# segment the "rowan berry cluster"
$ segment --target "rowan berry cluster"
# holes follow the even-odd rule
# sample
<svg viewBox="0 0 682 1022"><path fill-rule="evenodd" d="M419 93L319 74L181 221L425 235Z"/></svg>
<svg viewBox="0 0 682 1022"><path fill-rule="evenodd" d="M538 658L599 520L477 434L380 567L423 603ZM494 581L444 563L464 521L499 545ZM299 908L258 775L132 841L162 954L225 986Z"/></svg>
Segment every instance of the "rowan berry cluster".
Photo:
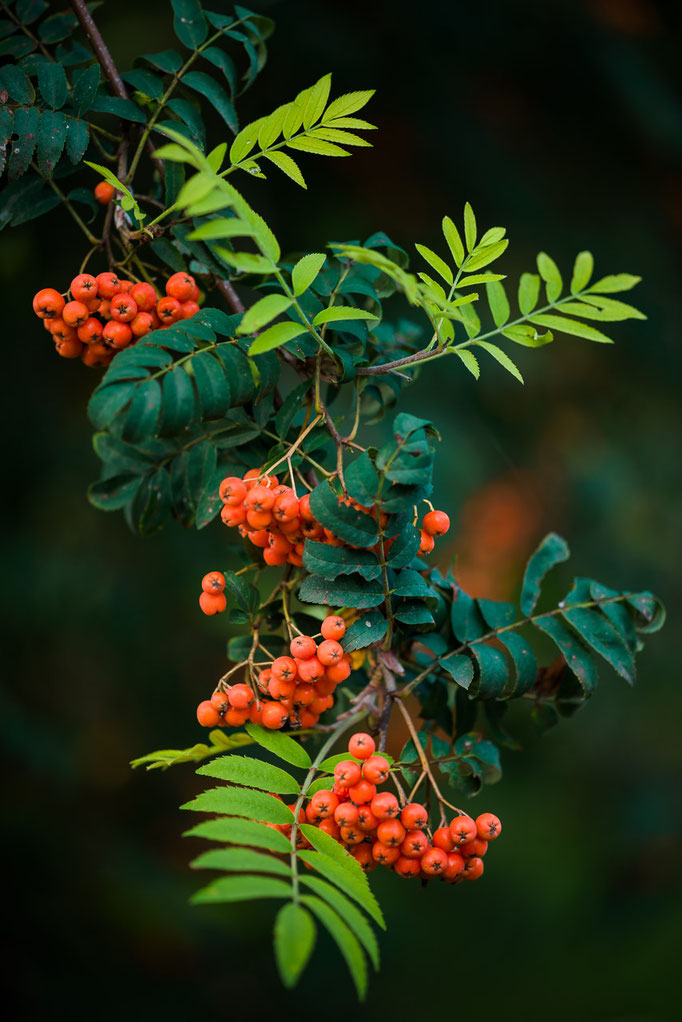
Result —
<svg viewBox="0 0 682 1022"><path fill-rule="evenodd" d="M313 636L298 635L290 641L290 656L279 656L256 677L255 689L243 683L232 685L220 685L211 698L200 703L197 709L197 719L204 727L241 726L248 720L271 729L280 729L288 720L297 728L310 727L317 723L321 714L334 705L333 691L351 674L351 662L339 641L346 632L346 622L339 615L329 615L322 623L319 644ZM218 572L213 572L204 579L223 578Z"/></svg>
<svg viewBox="0 0 682 1022"><path fill-rule="evenodd" d="M334 770L333 790L319 790L311 798L300 821L315 825L340 842L359 862L366 871L380 864L392 869L402 878L420 877L425 880L439 876L451 883L477 879L483 874L483 860L491 840L495 840L501 832L500 820L492 813L482 813L475 820L462 813L430 833L428 811L424 805L414 802L402 806L392 792L376 790L389 778L391 767L387 758L375 752L375 742L369 734L355 733L348 743L349 758L338 762Z"/></svg>
<svg viewBox="0 0 682 1022"><path fill-rule="evenodd" d="M166 295L160 298L152 284L120 279L114 272L103 272L96 276L81 272L71 282L69 291L63 294L52 288L43 288L33 298L33 309L53 338L58 355L67 358L79 358L90 367L106 367L119 351L128 347L153 330L166 328L181 319L187 319L199 311L199 289L193 277L185 272L174 273L165 284Z"/></svg>
<svg viewBox="0 0 682 1022"><path fill-rule="evenodd" d="M251 469L242 477L232 476L225 478L220 485L219 492L224 505L221 514L222 522L230 527L237 527L241 536L249 539L254 545L263 549L263 560L272 566L290 564L301 567L305 539L311 539L334 545L344 545L331 531L322 527L311 512L308 493L299 498L291 487L280 483L275 475L263 475L258 469Z"/></svg>

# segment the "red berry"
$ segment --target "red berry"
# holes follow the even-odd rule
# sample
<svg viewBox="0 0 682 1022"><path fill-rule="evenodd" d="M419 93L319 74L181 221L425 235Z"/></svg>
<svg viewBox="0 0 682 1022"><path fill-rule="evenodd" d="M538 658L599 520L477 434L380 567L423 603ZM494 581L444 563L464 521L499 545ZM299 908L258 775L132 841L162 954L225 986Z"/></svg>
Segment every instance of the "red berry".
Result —
<svg viewBox="0 0 682 1022"><path fill-rule="evenodd" d="M400 808L397 798L391 792L381 792L374 796L371 805L372 811L379 820L397 819L400 813Z"/></svg>
<svg viewBox="0 0 682 1022"><path fill-rule="evenodd" d="M94 187L94 194L95 198L100 204L105 205L109 204L113 198L115 193L115 187L106 181L101 181Z"/></svg>
<svg viewBox="0 0 682 1022"><path fill-rule="evenodd" d="M344 655L343 648L338 641L334 640L324 639L320 644L317 651L317 656L320 662L326 666L332 666L340 662Z"/></svg>
<svg viewBox="0 0 682 1022"><path fill-rule="evenodd" d="M89 311L86 305L80 301L72 301L65 304L62 312L61 317L67 325L76 328L84 324L89 316Z"/></svg>
<svg viewBox="0 0 682 1022"><path fill-rule="evenodd" d="M102 337L103 341L109 348L122 349L128 346L132 340L132 332L130 328L127 324L111 320L104 327Z"/></svg>
<svg viewBox="0 0 682 1022"><path fill-rule="evenodd" d="M71 281L70 290L73 300L80 301L86 303L97 297L98 291L96 278L90 274L79 274Z"/></svg>
<svg viewBox="0 0 682 1022"><path fill-rule="evenodd" d="M158 300L159 300L155 290L150 283L141 282L133 285L130 291L130 296L137 306L140 311L147 312L151 312L155 307Z"/></svg>
<svg viewBox="0 0 682 1022"><path fill-rule="evenodd" d="M376 793L376 786L366 780L362 779L356 784L349 787L349 798L357 805L362 805L372 800Z"/></svg>
<svg viewBox="0 0 682 1022"><path fill-rule="evenodd" d="M228 477L222 480L219 490L219 495L224 504L231 506L236 506L243 503L247 493L247 489L243 481L237 477Z"/></svg>
<svg viewBox="0 0 682 1022"><path fill-rule="evenodd" d="M237 683L230 688L228 692L228 697L231 707L241 710L249 708L254 700L254 696L253 692L249 686L243 683Z"/></svg>
<svg viewBox="0 0 682 1022"><path fill-rule="evenodd" d="M429 875L438 875L444 872L448 864L448 855L441 849L436 847L432 847L425 852L421 859L421 868L423 872Z"/></svg>
<svg viewBox="0 0 682 1022"><path fill-rule="evenodd" d="M317 813L323 819L331 817L340 803L338 797L334 792L326 790L320 790L313 795L310 804L314 806Z"/></svg>
<svg viewBox="0 0 682 1022"><path fill-rule="evenodd" d="M297 669L295 661L291 657L281 656L274 660L271 668L273 677L285 680L294 680L297 675Z"/></svg>
<svg viewBox="0 0 682 1022"><path fill-rule="evenodd" d="M197 718L199 723L205 727L213 727L217 726L221 723L221 719L217 711L209 700L204 700L197 706Z"/></svg>
<svg viewBox="0 0 682 1022"><path fill-rule="evenodd" d="M134 319L138 312L138 308L130 294L120 293L112 298L110 302L110 311L112 319L124 323L129 323Z"/></svg>
<svg viewBox="0 0 682 1022"><path fill-rule="evenodd" d="M33 310L39 318L48 320L60 317L65 305L65 301L61 294L52 288L46 288L37 292L33 299Z"/></svg>
<svg viewBox="0 0 682 1022"><path fill-rule="evenodd" d="M199 600L201 610L207 615L210 616L223 612L226 608L226 599L223 593L212 595L202 591Z"/></svg>
<svg viewBox="0 0 682 1022"><path fill-rule="evenodd" d="M89 317L82 325L78 327L77 333L80 341L85 344L95 344L99 342L102 337L103 331L103 325L99 320L93 317Z"/></svg>
<svg viewBox="0 0 682 1022"><path fill-rule="evenodd" d="M388 779L390 771L390 764L382 755L373 755L363 763L362 774L364 778L374 784L382 784Z"/></svg>
<svg viewBox="0 0 682 1022"><path fill-rule="evenodd" d="M477 830L476 825L472 819L465 815L461 815L454 818L450 823L450 831L456 846L476 838L477 834Z"/></svg>
<svg viewBox="0 0 682 1022"><path fill-rule="evenodd" d="M446 826L437 829L433 834L433 845L447 853L452 852L455 846L454 840L451 833L450 828Z"/></svg>
<svg viewBox="0 0 682 1022"><path fill-rule="evenodd" d="M349 788L360 782L362 777L361 768L359 764L353 760L343 760L337 764L334 770L334 776L336 781L345 787Z"/></svg>
<svg viewBox="0 0 682 1022"><path fill-rule="evenodd" d="M322 678L325 673L325 669L316 656L302 660L297 666L298 673L301 680L308 682L313 682Z"/></svg>
<svg viewBox="0 0 682 1022"><path fill-rule="evenodd" d="M165 285L166 294L179 302L185 302L193 299L194 291L196 284L194 278L190 275L184 272L177 272L170 277Z"/></svg>
<svg viewBox="0 0 682 1022"><path fill-rule="evenodd" d="M389 846L400 846L405 838L406 832L399 820L396 819L382 820L377 827L377 838L383 843Z"/></svg>
<svg viewBox="0 0 682 1022"><path fill-rule="evenodd" d="M317 646L315 642L310 636L301 635L294 638L290 644L290 652L292 657L302 660L309 659L315 655L317 650Z"/></svg>
<svg viewBox="0 0 682 1022"><path fill-rule="evenodd" d="M392 865L400 856L400 851L398 847L390 846L383 843L377 840L372 844L372 854L374 859L379 863L385 865Z"/></svg>
<svg viewBox="0 0 682 1022"><path fill-rule="evenodd" d="M419 554L428 554L432 552L434 548L434 538L421 528L419 531L421 538L420 545L418 551Z"/></svg>
<svg viewBox="0 0 682 1022"><path fill-rule="evenodd" d="M401 822L407 831L420 830L426 826L428 822L428 814L424 806L418 803L410 803L403 808L401 815Z"/></svg>
<svg viewBox="0 0 682 1022"><path fill-rule="evenodd" d="M110 299L120 291L120 281L116 274L109 272L106 272L98 274L96 278L99 298Z"/></svg>
<svg viewBox="0 0 682 1022"><path fill-rule="evenodd" d="M156 312L162 325L169 325L177 321L181 316L181 306L179 301L173 297L166 297L157 302L156 308Z"/></svg>
<svg viewBox="0 0 682 1022"><path fill-rule="evenodd" d="M437 510L432 510L425 515L423 521L423 528L426 533L432 537L439 537L445 535L448 531L450 527L450 521L449 517L445 512Z"/></svg>
<svg viewBox="0 0 682 1022"><path fill-rule="evenodd" d="M348 749L350 755L360 760L366 760L375 752L375 743L372 737L365 733L356 733L349 738Z"/></svg>
<svg viewBox="0 0 682 1022"><path fill-rule="evenodd" d="M477 838L472 841L461 844L458 850L462 856L466 857L477 856L482 858L486 854L488 847L488 840Z"/></svg>
<svg viewBox="0 0 682 1022"><path fill-rule="evenodd" d="M481 876L484 870L484 863L480 857L471 857L465 861L464 867L462 871L463 878L467 880L476 880Z"/></svg>
<svg viewBox="0 0 682 1022"><path fill-rule="evenodd" d="M131 330L134 336L138 338L146 335L154 329L154 321L152 315L146 312L139 312L130 323Z"/></svg>
<svg viewBox="0 0 682 1022"><path fill-rule="evenodd" d="M372 812L369 803L358 807L359 808L358 823L358 827L366 833L372 832L377 828L379 821Z"/></svg>
<svg viewBox="0 0 682 1022"><path fill-rule="evenodd" d="M206 574L202 580L202 588L204 592L214 595L218 593L222 593L225 587L225 577L221 572L213 571Z"/></svg>
<svg viewBox="0 0 682 1022"><path fill-rule="evenodd" d="M410 878L419 875L420 869L419 861L413 858L409 858L402 855L395 861L394 869L397 874L403 878Z"/></svg>
<svg viewBox="0 0 682 1022"><path fill-rule="evenodd" d="M324 639L335 640L340 640L344 635L346 631L346 624L343 618L337 615L330 615L322 622L321 631Z"/></svg>
<svg viewBox="0 0 682 1022"><path fill-rule="evenodd" d="M491 813L484 813L476 818L476 826L478 837L489 841L497 838L501 832L501 824L499 818Z"/></svg>
<svg viewBox="0 0 682 1022"><path fill-rule="evenodd" d="M402 855L411 858L422 858L429 845L428 839L422 830L409 830L400 846Z"/></svg>
<svg viewBox="0 0 682 1022"><path fill-rule="evenodd" d="M288 713L284 706L278 702L264 702L262 705L262 723L264 727L271 729L277 729L281 728L289 717Z"/></svg>
<svg viewBox="0 0 682 1022"><path fill-rule="evenodd" d="M452 879L463 871L465 863L464 859L458 852L451 852L447 854L447 865L442 875L447 879Z"/></svg>
<svg viewBox="0 0 682 1022"><path fill-rule="evenodd" d="M344 659L326 669L326 675L329 680L337 684L346 680L349 676L351 672L351 665L349 661L344 658Z"/></svg>
<svg viewBox="0 0 682 1022"><path fill-rule="evenodd" d="M357 824L359 813L359 808L350 802L345 802L338 805L334 811L334 819L340 827L353 827Z"/></svg>

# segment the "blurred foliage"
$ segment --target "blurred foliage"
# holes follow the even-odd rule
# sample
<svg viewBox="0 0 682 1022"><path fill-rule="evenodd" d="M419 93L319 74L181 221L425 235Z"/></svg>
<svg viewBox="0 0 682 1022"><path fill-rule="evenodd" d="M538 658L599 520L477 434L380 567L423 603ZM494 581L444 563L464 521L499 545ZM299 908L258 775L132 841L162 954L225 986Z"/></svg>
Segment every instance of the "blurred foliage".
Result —
<svg viewBox="0 0 682 1022"><path fill-rule="evenodd" d="M682 10L655 0L607 0L431 5L425 12L401 2L325 4L252 3L277 21L277 43L262 77L244 101L243 119L261 109L263 96L285 98L332 67L337 87L378 88L371 112L380 129L374 150L307 172L308 196L283 179L257 183L268 199L264 213L280 236L314 248L321 237L345 238L349 222L361 238L381 228L399 243L416 235L435 248L441 215L467 197L488 223L494 214L507 224L518 264L505 266L511 276L525 269L551 229L556 260L566 262L586 239L601 265L622 265L645 278L638 296L650 322L623 326L617 348L601 349L577 339L520 360L526 388L493 372L477 383L460 373L424 374L406 396L405 409L450 423L436 461L436 499L455 513L458 527L441 557L457 553L463 583L476 595L507 600L527 555L550 526L569 538L578 574L587 567L616 585L649 586L666 600L673 623L680 610L679 366L682 107L678 61ZM195 581L224 548L218 525L198 534L172 529L141 542L117 516L104 516L87 504L84 491L96 465L84 409L94 378L57 359L35 331L29 301L36 288L59 272L76 236L57 212L0 238L0 270L6 293L5 345L26 386L4 394L8 502L4 539L6 674L0 728L12 770L3 814L10 889L17 901L9 970L14 1019L54 1016L113 1018L228 1011L243 992L252 1019L266 1018L274 1006L308 1015L322 1005L330 1020L348 1014L313 965L305 992L282 994L273 966L255 958L267 908L256 905L195 912L184 902L194 885L176 837L178 802L192 798L200 785L190 770L132 774L126 763L144 749L199 740L190 707L223 658L223 628L217 619L198 620ZM373 986L366 1010L483 1013L493 981L495 1009L509 1019L665 1020L675 1017L675 970L681 913L679 893L680 692L673 625L645 650L634 691L608 676L594 700L574 720L539 739L527 728L523 758L508 754L493 808L505 821L504 842L483 884L456 890L449 911L441 891L376 886L390 919L383 952L391 966ZM133 4L101 6L97 18L122 66L129 67L143 37L161 51L171 41L165 3ZM221 919L227 910L240 922L240 941L227 940ZM323 203L322 174L336 201Z"/></svg>

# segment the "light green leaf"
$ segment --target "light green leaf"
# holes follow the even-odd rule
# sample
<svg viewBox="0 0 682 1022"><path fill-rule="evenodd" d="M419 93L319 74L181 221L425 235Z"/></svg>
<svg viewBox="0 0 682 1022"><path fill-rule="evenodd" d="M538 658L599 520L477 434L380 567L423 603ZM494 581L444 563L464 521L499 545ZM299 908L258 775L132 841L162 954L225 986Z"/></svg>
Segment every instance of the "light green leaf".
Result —
<svg viewBox="0 0 682 1022"><path fill-rule="evenodd" d="M309 91L306 105L303 115L303 125L306 130L310 128L319 121L325 109L329 95L331 83L331 74L325 74Z"/></svg>
<svg viewBox="0 0 682 1022"><path fill-rule="evenodd" d="M512 375L520 382L524 382L523 378L518 368L505 352L497 346L485 341L478 341L476 345L483 348L487 351Z"/></svg>
<svg viewBox="0 0 682 1022"><path fill-rule="evenodd" d="M360 905L381 927L385 928L383 916L364 874L359 879L337 860L317 851L302 851L298 853L300 859L306 862L325 878L335 884Z"/></svg>
<svg viewBox="0 0 682 1022"><path fill-rule="evenodd" d="M449 285L452 285L454 277L451 270L445 261L429 248L416 242L415 247L425 260Z"/></svg>
<svg viewBox="0 0 682 1022"><path fill-rule="evenodd" d="M573 294L583 290L587 285L592 275L594 263L593 254L586 250L578 253L574 265L570 289Z"/></svg>
<svg viewBox="0 0 682 1022"><path fill-rule="evenodd" d="M540 275L526 272L521 275L518 291L518 304L521 312L525 317L536 307L540 291Z"/></svg>
<svg viewBox="0 0 682 1022"><path fill-rule="evenodd" d="M229 157L231 164L236 164L242 162L249 154L252 151L258 140L259 134L264 118L260 118L244 127L236 136L230 148Z"/></svg>
<svg viewBox="0 0 682 1022"><path fill-rule="evenodd" d="M315 924L309 912L300 905L292 902L281 908L275 920L274 935L274 948L277 965L284 987L291 988L295 986L310 957L314 946L316 934Z"/></svg>
<svg viewBox="0 0 682 1022"><path fill-rule="evenodd" d="M181 806L181 808L196 811L217 813L225 815L242 816L246 818L268 823L289 824L293 822L293 815L290 809L281 801L273 796L251 789L223 786L203 791L192 801Z"/></svg>
<svg viewBox="0 0 682 1022"><path fill-rule="evenodd" d="M552 314L544 314L529 317L532 323L571 335L602 343L614 343L611 339L595 328L568 317Z"/></svg>
<svg viewBox="0 0 682 1022"><path fill-rule="evenodd" d="M276 266L268 259L253 253L243 252L236 253L222 248L217 249L221 258L230 265L239 271L244 273L269 274L276 272Z"/></svg>
<svg viewBox="0 0 682 1022"><path fill-rule="evenodd" d="M244 848L226 848L224 849L211 849L201 854L190 863L191 867L195 869L212 869L227 872L240 872L272 873L284 876L290 876L292 871L290 865L271 855L267 855Z"/></svg>
<svg viewBox="0 0 682 1022"><path fill-rule="evenodd" d="M249 901L256 898L283 898L288 900L291 896L291 886L280 879L251 875L230 877L220 877L194 894L190 901L195 904L204 904L243 901Z"/></svg>
<svg viewBox="0 0 682 1022"><path fill-rule="evenodd" d="M470 350L453 348L453 353L457 355L472 375L477 379L480 377L480 368L477 359Z"/></svg>
<svg viewBox="0 0 682 1022"><path fill-rule="evenodd" d="M540 275L545 282L548 302L551 303L555 302L561 294L563 287L563 282L558 267L552 258L544 252L540 252L537 257L537 264Z"/></svg>
<svg viewBox="0 0 682 1022"><path fill-rule="evenodd" d="M508 321L510 314L510 307L503 284L498 281L486 284L486 290L489 304L496 327L501 327Z"/></svg>
<svg viewBox="0 0 682 1022"><path fill-rule="evenodd" d="M253 236L254 230L252 226L235 217L210 220L202 224L187 236L191 240L216 240L234 237Z"/></svg>
<svg viewBox="0 0 682 1022"><path fill-rule="evenodd" d="M323 120L325 124L330 120L336 118L349 116L364 107L374 94L375 90L367 90L348 93L338 97L330 103L325 112Z"/></svg>
<svg viewBox="0 0 682 1022"><path fill-rule="evenodd" d="M292 299L283 294L270 294L259 300L244 313L237 331L240 334L249 334L260 329L273 319L281 314L292 305Z"/></svg>
<svg viewBox="0 0 682 1022"><path fill-rule="evenodd" d="M306 769L310 767L311 761L307 751L289 736L278 732L269 730L248 721L245 726L246 731L253 739L258 744L272 752L281 759L295 766Z"/></svg>
<svg viewBox="0 0 682 1022"><path fill-rule="evenodd" d="M603 315L603 320L617 321L631 319L647 320L647 316L632 305L600 295L585 294L581 296L583 302L592 306L596 306Z"/></svg>
<svg viewBox="0 0 682 1022"><path fill-rule="evenodd" d="M449 247L456 265L460 268L465 257L464 247L458 230L453 221L450 217L445 216L442 221L442 228L445 239Z"/></svg>
<svg viewBox="0 0 682 1022"><path fill-rule="evenodd" d="M290 774L278 767L247 756L227 755L213 760L198 769L196 773L277 794L298 794L301 786Z"/></svg>
<svg viewBox="0 0 682 1022"><path fill-rule="evenodd" d="M464 218L465 238L468 251L471 253L476 245L477 233L477 228L476 219L471 205L467 202L464 208Z"/></svg>
<svg viewBox="0 0 682 1022"><path fill-rule="evenodd" d="M304 136L290 138L286 144L291 148L312 154L339 157L351 155L348 151L335 144L321 139Z"/></svg>
<svg viewBox="0 0 682 1022"><path fill-rule="evenodd" d="M314 896L304 895L301 899L317 916L329 932L337 944L349 968L360 1000L364 1000L367 988L367 969L366 960L360 943L347 925L325 902Z"/></svg>
<svg viewBox="0 0 682 1022"><path fill-rule="evenodd" d="M313 322L315 326L330 322L357 320L378 320L379 317L367 311L351 306L332 306L322 310L314 317Z"/></svg>
<svg viewBox="0 0 682 1022"><path fill-rule="evenodd" d="M478 247L473 255L471 255L467 261L466 266L468 271L480 269L494 261L502 255L508 246L509 242L505 239L482 247Z"/></svg>
<svg viewBox="0 0 682 1022"><path fill-rule="evenodd" d="M525 324L511 325L501 331L504 336L518 344L526 347L535 348L543 346L549 343L553 340L553 336L550 330L541 335L533 326Z"/></svg>
<svg viewBox="0 0 682 1022"><path fill-rule="evenodd" d="M243 845L264 848L280 854L288 854L291 848L289 839L279 831L262 823L236 817L218 817L203 821L187 831L183 836L192 837L198 837L228 844Z"/></svg>
<svg viewBox="0 0 682 1022"><path fill-rule="evenodd" d="M368 953L374 965L375 969L379 970L379 947L374 932L364 916L349 899L334 886L314 875L305 875L300 877L300 881L327 902L345 921L358 938Z"/></svg>
<svg viewBox="0 0 682 1022"><path fill-rule="evenodd" d="M288 154L278 150L263 153L264 158L269 160L292 180L303 188L307 188L304 178L297 164Z"/></svg>
<svg viewBox="0 0 682 1022"><path fill-rule="evenodd" d="M609 275L601 279L591 286L589 290L593 293L614 293L629 290L641 281L641 277L625 273Z"/></svg>
<svg viewBox="0 0 682 1022"><path fill-rule="evenodd" d="M284 122L289 111L291 104L286 104L279 107L263 120L259 131L258 140L258 145L261 150L267 149L276 142L282 132Z"/></svg>
<svg viewBox="0 0 682 1022"><path fill-rule="evenodd" d="M299 260L292 269L292 284L294 295L299 296L309 288L316 278L321 270L326 260L326 255L322 253L310 253Z"/></svg>
<svg viewBox="0 0 682 1022"><path fill-rule="evenodd" d="M306 332L306 328L300 324L292 322L286 322L273 325L255 338L249 349L249 354L253 356L276 348L302 334Z"/></svg>

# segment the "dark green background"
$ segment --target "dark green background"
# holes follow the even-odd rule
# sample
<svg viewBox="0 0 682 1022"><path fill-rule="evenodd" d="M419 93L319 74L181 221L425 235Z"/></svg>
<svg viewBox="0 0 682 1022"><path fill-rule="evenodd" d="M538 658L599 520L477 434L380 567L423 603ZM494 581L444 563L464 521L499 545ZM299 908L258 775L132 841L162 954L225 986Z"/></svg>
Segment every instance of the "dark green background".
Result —
<svg viewBox="0 0 682 1022"><path fill-rule="evenodd" d="M597 694L575 719L539 739L521 719L525 751L505 754L505 780L478 800L503 818L505 834L488 856L483 882L456 888L420 888L375 873L390 929L383 942L383 971L370 987L367 1016L658 1022L676 1017L681 912L679 893L680 690L677 635L680 551L679 419L682 111L679 80L680 10L653 0L528 0L424 5L400 2L254 3L278 19L269 65L241 105L242 123L270 110L331 69L334 92L376 87L368 117L380 126L372 148L340 161L302 156L307 194L274 172L268 183L245 181L247 196L264 210L285 248L308 249L382 229L408 248L415 239L443 250L438 223L471 200L483 226L506 224L512 241L503 266L513 282L545 247L567 272L578 248L591 247L600 272L640 272L645 279L635 295L650 321L615 326L615 348L568 338L537 352L518 351L525 389L490 361L479 384L454 364L430 366L404 398L404 409L436 419L443 431L435 500L453 511L454 536L439 547L443 559L458 550L468 571L500 544L501 568L484 595L511 596L525 556L549 527L564 533L573 549L572 569L618 587L652 588L667 601L672 620L642 655L636 689L604 672ZM324 936L299 992L286 995L278 985L268 948L271 905L190 910L186 900L197 883L185 866L195 849L178 837L187 822L175 808L199 787L190 769L132 775L127 760L155 748L187 745L201 738L193 710L222 668L224 623L197 613L198 578L222 561L229 536L218 524L199 534L173 528L144 542L128 533L121 517L90 509L83 492L97 470L84 408L96 374L55 357L29 307L38 286L66 287L80 260L81 241L58 211L0 238L6 368L4 394L4 664L8 678L0 710L0 729L7 750L4 881L12 1018L104 1018L269 1017L273 1010L346 1019L357 1012L343 964ZM168 3L102 5L96 15L123 69L138 52L172 45ZM555 599L568 587L569 571L552 587Z"/></svg>

